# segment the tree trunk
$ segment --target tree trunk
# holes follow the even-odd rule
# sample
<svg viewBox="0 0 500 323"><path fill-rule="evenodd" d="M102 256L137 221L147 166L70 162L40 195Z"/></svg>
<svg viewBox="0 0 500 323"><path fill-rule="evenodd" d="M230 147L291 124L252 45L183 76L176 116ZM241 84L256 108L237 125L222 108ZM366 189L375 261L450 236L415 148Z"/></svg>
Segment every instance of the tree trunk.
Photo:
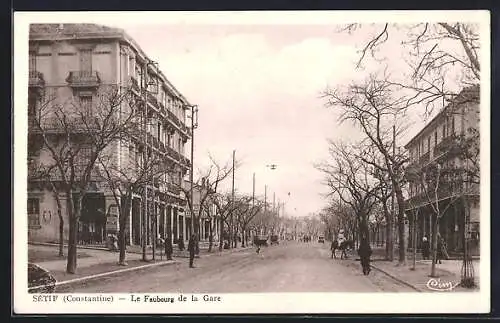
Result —
<svg viewBox="0 0 500 323"><path fill-rule="evenodd" d="M143 203L146 203L146 206L142 205L141 208L142 217L141 218L141 233L142 237L141 241L142 247L142 260L143 262L147 262L146 248L147 242L147 227L146 223L147 219L147 210L145 213L144 208L148 209L147 201L143 198ZM143 197L145 196L144 194Z"/></svg>
<svg viewBox="0 0 500 323"><path fill-rule="evenodd" d="M386 242L385 259L392 262L394 259L394 244L393 237L394 239L393 228L393 217L387 206L387 202L386 200L383 204L384 213L386 217Z"/></svg>
<svg viewBox="0 0 500 323"><path fill-rule="evenodd" d="M244 248L245 246L245 239L246 233L245 235L246 230L245 227L242 227L242 242L241 247Z"/></svg>
<svg viewBox="0 0 500 323"><path fill-rule="evenodd" d="M405 213L405 200L400 187L398 183L395 187L396 198L398 205L398 228L399 246L399 250L398 254L399 258L399 264L405 264L406 262L405 234L405 221L404 217Z"/></svg>
<svg viewBox="0 0 500 323"><path fill-rule="evenodd" d="M213 229L214 229L212 224L211 222L213 221L210 221L209 230L209 244L208 251L209 253L212 252L213 242Z"/></svg>
<svg viewBox="0 0 500 323"><path fill-rule="evenodd" d="M221 216L220 220L219 233L219 251L222 251L223 247L223 240L224 224L224 220Z"/></svg>
<svg viewBox="0 0 500 323"><path fill-rule="evenodd" d="M414 213L413 218L413 230L412 235L413 239L412 243L413 247L413 260L412 269L415 270L416 268L416 264L417 244L417 225L418 211L417 209Z"/></svg>
<svg viewBox="0 0 500 323"><path fill-rule="evenodd" d="M81 191L74 203L73 198L71 191L67 192L68 197L67 199L68 203L69 221L69 231L68 248L68 252L66 272L72 274L76 273L77 265L77 239L78 221L80 214L83 197L84 194Z"/></svg>
<svg viewBox="0 0 500 323"><path fill-rule="evenodd" d="M433 277L437 277L436 272L437 253L438 237L438 229L439 217L435 215L434 216L434 217L432 225L432 259L431 272L430 276Z"/></svg>
<svg viewBox="0 0 500 323"><path fill-rule="evenodd" d="M52 181L50 182L53 194L56 201L58 218L59 220L59 251L58 255L61 257L65 256L64 255L64 219L62 213L62 205L56 188L54 183Z"/></svg>
<svg viewBox="0 0 500 323"><path fill-rule="evenodd" d="M64 256L64 219L62 213L62 206L56 189L54 192L55 199L57 204L57 211L59 222L59 256L62 257Z"/></svg>
<svg viewBox="0 0 500 323"><path fill-rule="evenodd" d="M123 201L123 205L119 208L121 209L119 216L119 233L118 237L119 251L119 265L125 266L127 265L126 260L126 234L125 236L126 230L126 220L129 214L130 210L131 198L131 194L127 194L125 201Z"/></svg>

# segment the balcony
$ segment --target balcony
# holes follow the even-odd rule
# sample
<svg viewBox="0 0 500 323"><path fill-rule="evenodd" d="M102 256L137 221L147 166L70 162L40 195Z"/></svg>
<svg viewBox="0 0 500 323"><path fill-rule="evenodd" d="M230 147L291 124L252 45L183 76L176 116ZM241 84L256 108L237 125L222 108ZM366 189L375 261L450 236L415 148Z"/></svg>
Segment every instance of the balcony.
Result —
<svg viewBox="0 0 500 323"><path fill-rule="evenodd" d="M148 100L152 105L158 109L160 109L160 107L157 99L155 95L151 93L148 92L147 96Z"/></svg>
<svg viewBox="0 0 500 323"><path fill-rule="evenodd" d="M42 73L37 71L29 71L29 88L39 92L43 90L45 86L45 81Z"/></svg>
<svg viewBox="0 0 500 323"><path fill-rule="evenodd" d="M138 81L135 77L131 76L130 79L131 86L133 90L138 91L140 91L140 89Z"/></svg>
<svg viewBox="0 0 500 323"><path fill-rule="evenodd" d="M70 71L68 76L66 79L69 85L75 89L89 89L96 88L100 85L101 81L98 71Z"/></svg>
<svg viewBox="0 0 500 323"><path fill-rule="evenodd" d="M181 128L181 124L179 120L175 114L174 114L169 110L167 110L167 119L176 126L176 127Z"/></svg>
<svg viewBox="0 0 500 323"><path fill-rule="evenodd" d="M168 183L167 185L168 189L169 192L175 195L179 195L181 190L179 186L172 183Z"/></svg>
<svg viewBox="0 0 500 323"><path fill-rule="evenodd" d="M419 161L420 164L424 164L429 162L430 160L430 151L428 151L428 152L420 156Z"/></svg>

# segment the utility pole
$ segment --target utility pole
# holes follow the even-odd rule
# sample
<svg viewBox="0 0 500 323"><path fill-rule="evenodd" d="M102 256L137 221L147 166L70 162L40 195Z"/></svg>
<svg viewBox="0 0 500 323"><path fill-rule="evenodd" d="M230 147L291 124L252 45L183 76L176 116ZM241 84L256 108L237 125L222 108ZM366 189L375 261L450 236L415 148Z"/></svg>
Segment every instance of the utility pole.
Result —
<svg viewBox="0 0 500 323"><path fill-rule="evenodd" d="M235 150L233 150L232 163L232 202L233 206L232 210L234 210L235 190ZM233 211L231 211L230 218L230 243L230 247L232 247L233 243L232 243L234 238L233 225L234 218L233 217Z"/></svg>
<svg viewBox="0 0 500 323"><path fill-rule="evenodd" d="M256 206L254 205L255 203L254 204L255 198L255 173L253 173L253 181L252 196L252 207Z"/></svg>
<svg viewBox="0 0 500 323"><path fill-rule="evenodd" d="M393 229L393 231L392 229L393 235L392 239L393 243L391 250L390 249L391 254L390 258L392 261L394 251L395 243L394 238L395 234L394 234L396 230L395 225L397 223L395 215L395 196L394 187L392 187L391 194L391 213ZM395 149L396 145L395 134L395 125L393 125L393 158L395 155ZM398 234L398 242L401 237L400 238ZM392 169L394 165L391 164Z"/></svg>
<svg viewBox="0 0 500 323"><path fill-rule="evenodd" d="M191 150L190 154L191 154L190 177L190 204L191 206L190 211L191 215L190 226L190 231L191 231L190 235L194 234L195 230L195 216L193 200L194 194L194 138L195 129L198 127L197 116L198 109L196 105L192 105L191 108ZM198 244L199 237L196 242Z"/></svg>
<svg viewBox="0 0 500 323"><path fill-rule="evenodd" d="M148 73L148 63L146 63L144 71L142 81L141 79L143 94L142 92L144 105L143 107L144 123L143 140L144 144L143 151L143 167L145 167L146 174L145 174L148 179L148 146L147 139L148 117L147 108L148 106L147 101L148 81L147 83ZM147 233L148 207L148 187L147 180L144 186L143 199L143 210L141 219L142 225L141 227L142 231L142 260L147 262L146 255Z"/></svg>
<svg viewBox="0 0 500 323"><path fill-rule="evenodd" d="M267 185L265 185L265 196L264 211L264 216L267 216ZM265 232L261 234L266 234L266 232Z"/></svg>

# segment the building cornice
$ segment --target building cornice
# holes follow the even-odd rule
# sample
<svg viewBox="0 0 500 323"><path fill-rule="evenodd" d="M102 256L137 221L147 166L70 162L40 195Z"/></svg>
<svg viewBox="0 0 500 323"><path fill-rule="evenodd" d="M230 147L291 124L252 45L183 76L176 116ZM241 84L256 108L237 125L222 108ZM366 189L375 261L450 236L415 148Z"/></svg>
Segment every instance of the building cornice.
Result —
<svg viewBox="0 0 500 323"><path fill-rule="evenodd" d="M64 28L59 31L54 30L53 32L34 32L30 31L29 40L32 46L36 48L36 44L33 42L48 42L52 43L58 41L91 40L101 42L104 40L117 40L122 44L124 43L130 46L134 52L138 60L143 62L152 61L133 38L128 35L123 29L106 27L102 25L92 24L96 29L101 28L107 28L111 30L103 31L80 31L76 30L71 33L64 33ZM152 68L155 74L160 77L161 81L166 85L168 90L182 101L184 108L191 105L188 101L167 78L160 69Z"/></svg>

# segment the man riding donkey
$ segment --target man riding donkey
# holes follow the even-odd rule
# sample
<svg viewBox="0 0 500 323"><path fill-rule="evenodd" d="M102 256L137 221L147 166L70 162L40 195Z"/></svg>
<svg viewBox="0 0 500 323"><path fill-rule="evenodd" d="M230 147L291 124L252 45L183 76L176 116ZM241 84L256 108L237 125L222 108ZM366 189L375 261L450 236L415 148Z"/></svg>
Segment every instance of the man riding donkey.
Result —
<svg viewBox="0 0 500 323"><path fill-rule="evenodd" d="M340 249L342 251L341 258L343 258L344 254L346 257L345 251L348 246L347 247L348 242L345 237L343 229L340 229L338 234L337 235L337 239L332 239L331 249L332 255L331 253L331 258L336 258L335 251L336 249Z"/></svg>

